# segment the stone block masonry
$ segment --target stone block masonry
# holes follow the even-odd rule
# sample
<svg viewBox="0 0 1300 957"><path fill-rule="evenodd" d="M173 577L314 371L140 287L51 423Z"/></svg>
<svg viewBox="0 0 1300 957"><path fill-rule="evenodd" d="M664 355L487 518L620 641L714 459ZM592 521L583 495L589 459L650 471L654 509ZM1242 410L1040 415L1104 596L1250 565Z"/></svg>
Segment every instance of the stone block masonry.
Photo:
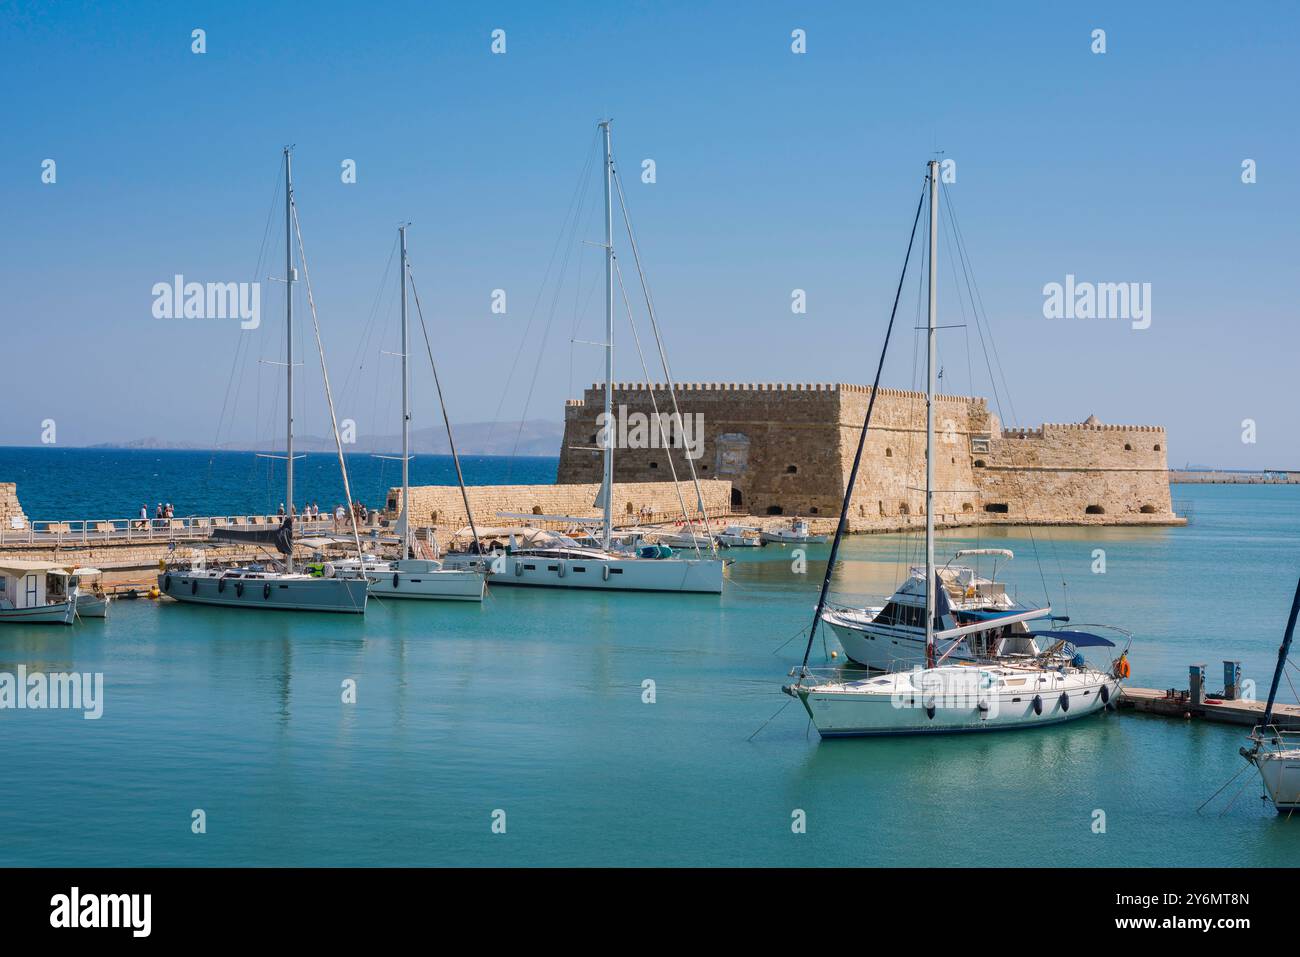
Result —
<svg viewBox="0 0 1300 957"><path fill-rule="evenodd" d="M600 488L598 482L578 484L475 486L467 488L476 523L481 527L522 524L517 520L499 517L500 512L598 518L602 511L594 505ZM615 482L612 499L615 524L625 526L651 520L658 522L680 520L681 507L677 489L672 482ZM413 527L436 527L444 539L469 524L459 486L416 486L411 488L411 520ZM700 486L709 515L722 515L730 511L731 487L727 481L703 481ZM401 488L394 488L389 491L387 506L389 519L396 517L401 506ZM696 495L688 482L679 489L689 508L694 508Z"/></svg>
<svg viewBox="0 0 1300 957"><path fill-rule="evenodd" d="M16 488L16 483L0 483L0 521L6 529L25 527L27 523L27 518L23 511L18 499Z"/></svg>
<svg viewBox="0 0 1300 957"><path fill-rule="evenodd" d="M1033 430L1004 429L983 398L936 395L935 519L947 525L1018 523L1079 524L1181 524L1170 503L1165 429L1147 425L1103 425L1094 418L1075 424L1047 424ZM703 417L703 455L695 461L700 477L730 482L732 508L760 516L838 516L871 389L862 385L693 383L676 385L676 397L683 416ZM924 515L925 394L881 388L854 496L850 527L861 530L907 527ZM605 390L598 382L580 399L567 401L564 439L557 479L561 485L598 482L602 467L596 439ZM684 449L657 448L615 450L615 472L618 482L661 481L669 472L669 455L679 475L688 475ZM672 396L664 384L615 383L613 405L650 416L652 388L660 412L672 409Z"/></svg>

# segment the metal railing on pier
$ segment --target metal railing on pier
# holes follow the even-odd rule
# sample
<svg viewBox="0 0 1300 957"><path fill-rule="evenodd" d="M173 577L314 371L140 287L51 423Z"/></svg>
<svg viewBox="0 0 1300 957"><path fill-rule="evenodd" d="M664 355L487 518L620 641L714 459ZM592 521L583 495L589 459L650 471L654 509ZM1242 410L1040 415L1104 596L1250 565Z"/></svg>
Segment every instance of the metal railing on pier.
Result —
<svg viewBox="0 0 1300 957"><path fill-rule="evenodd" d="M166 518L100 519L25 522L21 527L0 526L0 547L17 545L61 547L85 545L185 542L201 542L210 538L214 529L221 527L252 528L276 528L282 523L283 515L232 515L228 516L198 516ZM318 535L348 534L352 530L348 519L336 524L332 514L318 519L296 517L294 529L296 538ZM377 522L373 513L362 527L367 535Z"/></svg>

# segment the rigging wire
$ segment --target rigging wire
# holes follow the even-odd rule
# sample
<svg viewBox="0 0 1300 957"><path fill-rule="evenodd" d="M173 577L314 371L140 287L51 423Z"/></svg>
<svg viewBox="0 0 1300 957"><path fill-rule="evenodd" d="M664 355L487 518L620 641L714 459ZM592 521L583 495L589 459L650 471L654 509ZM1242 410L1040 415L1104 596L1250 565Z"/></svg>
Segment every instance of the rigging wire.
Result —
<svg viewBox="0 0 1300 957"><path fill-rule="evenodd" d="M296 202L290 197L290 206L296 236L298 240L299 256L302 266L314 334L320 361L322 377L339 461L348 513L358 556L364 563L356 514L354 509L347 469L332 392L330 386L324 351L309 273ZM294 503L289 503L290 515Z"/></svg>
<svg viewBox="0 0 1300 957"><path fill-rule="evenodd" d="M405 282L409 280L432 372L455 469L477 554L483 554L474 516L471 508L449 417L429 336L408 255ZM409 503L403 503L408 523L410 510Z"/></svg>
<svg viewBox="0 0 1300 957"><path fill-rule="evenodd" d="M617 257L613 258L615 272L623 299L636 348L646 380L647 388L650 397L655 424L654 428L658 431L660 421L658 407L644 355ZM666 454L673 483L684 516L687 522L697 557L701 557L699 544L696 539L695 526L689 515L684 498L681 491L676 468L670 448Z"/></svg>
<svg viewBox="0 0 1300 957"><path fill-rule="evenodd" d="M561 248L566 247L565 263L571 250L572 242L565 242L565 236L577 230L577 214L575 210L584 189L590 189L590 174L595 154L596 136L593 134L586 161L580 174L560 229L535 299L528 315L520 342L500 394L497 407L488 429L487 439L489 443L512 384L521 357L527 344L530 332L557 257ZM527 403L521 415L514 448L517 450L519 438L527 411ZM542 359L543 350L538 348L538 367ZM513 466L513 461L508 467L507 479ZM536 367L532 381L536 382Z"/></svg>
<svg viewBox="0 0 1300 957"><path fill-rule="evenodd" d="M848 523L848 510L861 463L862 455L868 433L892 332L921 213L925 203L929 176L928 171L921 197L918 202L907 250L877 367L875 378L849 479L847 483L839 521L828 559L827 567L809 632L809 636L801 667L801 674L806 671L819 620L826 603L827 596L838 553Z"/></svg>
<svg viewBox="0 0 1300 957"><path fill-rule="evenodd" d="M618 172L618 166L611 157L611 178L616 186L624 222L635 264L637 269L646 306L670 397L672 401L675 424L680 433L685 433L675 387L670 369L648 282L632 227L620 176ZM685 455L696 494L698 511L708 539L711 554L716 555L717 545L712 533L702 491L691 456ZM687 522L691 521L689 515L683 515ZM651 382L645 383L649 389Z"/></svg>

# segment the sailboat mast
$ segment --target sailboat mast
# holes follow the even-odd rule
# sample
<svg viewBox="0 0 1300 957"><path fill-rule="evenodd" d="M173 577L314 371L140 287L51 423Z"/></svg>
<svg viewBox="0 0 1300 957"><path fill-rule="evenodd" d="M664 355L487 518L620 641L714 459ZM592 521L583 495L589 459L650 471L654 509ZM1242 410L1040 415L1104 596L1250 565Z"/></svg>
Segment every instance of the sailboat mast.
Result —
<svg viewBox="0 0 1300 957"><path fill-rule="evenodd" d="M937 267L936 263L938 206L938 161L932 159L929 163L930 213L927 343L926 439L925 536L926 560L926 587L925 632L927 667L933 667L935 662L934 635L934 614L936 603L933 502L934 468L934 395L936 387L936 366L935 361L937 298Z"/></svg>
<svg viewBox="0 0 1300 957"><path fill-rule="evenodd" d="M1293 638L1298 616L1300 616L1300 582L1298 582L1282 643L1279 649L1277 666L1272 681L1261 727L1267 728L1271 724L1273 710L1281 676L1284 670Z"/></svg>
<svg viewBox="0 0 1300 957"><path fill-rule="evenodd" d="M602 544L605 549L610 549L612 541L612 503L614 431L612 393L614 317L614 274L612 191L612 161L610 121L606 120L599 124L603 132L605 163L604 190L605 212L606 287L605 390L604 415L605 428L604 467L602 489L603 507Z"/></svg>
<svg viewBox="0 0 1300 957"><path fill-rule="evenodd" d="M407 258L406 225L401 225L399 230L401 253L401 329L402 427L401 471L402 479L402 511L399 517L402 561L410 557L409 499L409 464L410 422L411 418L409 396L409 330L407 288Z"/></svg>
<svg viewBox="0 0 1300 957"><path fill-rule="evenodd" d="M295 277L292 247L292 219L293 193L291 167L291 149L287 146L284 151L286 180L286 339L287 415L286 430L286 506L288 515L293 516L294 506L293 377L294 356L293 351L293 307L292 290ZM286 558L286 567L289 572L293 572L293 557L290 553Z"/></svg>

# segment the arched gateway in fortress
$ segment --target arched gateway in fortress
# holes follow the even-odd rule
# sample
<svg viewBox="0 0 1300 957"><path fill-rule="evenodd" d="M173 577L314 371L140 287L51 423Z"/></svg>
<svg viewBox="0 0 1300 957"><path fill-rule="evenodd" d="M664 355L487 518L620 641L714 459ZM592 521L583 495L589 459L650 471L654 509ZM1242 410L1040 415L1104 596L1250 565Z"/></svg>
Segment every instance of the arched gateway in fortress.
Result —
<svg viewBox="0 0 1300 957"><path fill-rule="evenodd" d="M614 383L615 480L623 483L660 482L689 475L686 455L691 455L700 479L730 481L732 508L755 515L838 516L871 389L863 385L692 383L675 386L685 428L672 436L654 426L650 389L645 383ZM1172 510L1163 427L1104 425L1092 416L1078 424L1045 424L1035 429L1004 429L983 398L936 396L935 520L949 524L1028 523L1093 524L1181 524ZM881 388L854 497L852 528L901 528L923 520L925 405L923 393ZM597 382L579 399L566 402L564 439L557 478L559 484L600 482L602 468L597 419L604 407L604 386ZM672 409L672 396L663 384L652 386L661 417Z"/></svg>

